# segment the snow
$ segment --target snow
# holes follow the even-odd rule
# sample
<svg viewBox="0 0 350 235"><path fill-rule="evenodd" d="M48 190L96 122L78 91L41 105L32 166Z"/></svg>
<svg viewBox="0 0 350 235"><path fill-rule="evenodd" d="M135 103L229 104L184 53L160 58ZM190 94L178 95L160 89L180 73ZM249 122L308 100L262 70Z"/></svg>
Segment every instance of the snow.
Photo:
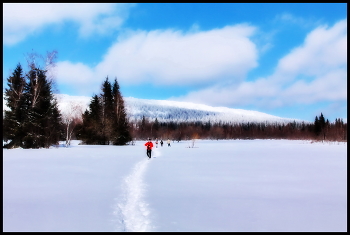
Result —
<svg viewBox="0 0 350 235"><path fill-rule="evenodd" d="M273 140L197 140L191 149L192 141L172 142L170 148L166 144L153 149L152 158L148 160L143 141L136 141L135 145L125 146L102 146L78 145L79 141L74 141L69 149L62 146L48 149L3 149L3 231L347 231L347 143L311 143L307 141Z"/></svg>

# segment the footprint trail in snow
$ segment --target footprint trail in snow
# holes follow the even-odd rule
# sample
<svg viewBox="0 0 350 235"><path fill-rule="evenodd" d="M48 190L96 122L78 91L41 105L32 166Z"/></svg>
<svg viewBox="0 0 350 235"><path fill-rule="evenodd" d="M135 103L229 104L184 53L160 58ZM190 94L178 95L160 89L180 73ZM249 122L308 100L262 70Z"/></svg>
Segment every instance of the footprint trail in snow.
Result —
<svg viewBox="0 0 350 235"><path fill-rule="evenodd" d="M149 163L152 159L144 159L136 164L132 171L128 176L124 178L122 186L122 197L119 201L117 205L114 213L117 217L118 222L119 222L118 226L117 231L128 231L132 232L141 231L151 231L152 228L149 216L150 215L150 211L147 203L143 200L143 196L145 191L145 185L143 182L143 175L146 170Z"/></svg>

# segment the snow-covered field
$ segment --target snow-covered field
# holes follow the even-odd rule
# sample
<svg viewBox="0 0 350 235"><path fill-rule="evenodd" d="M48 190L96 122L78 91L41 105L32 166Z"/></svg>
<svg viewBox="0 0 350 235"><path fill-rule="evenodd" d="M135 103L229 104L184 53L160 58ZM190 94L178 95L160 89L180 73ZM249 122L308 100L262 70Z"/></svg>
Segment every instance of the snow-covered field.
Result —
<svg viewBox="0 0 350 235"><path fill-rule="evenodd" d="M3 150L3 231L10 231L347 231L347 143L311 143L307 141L267 140L197 140L194 148L188 148L192 141L172 142L170 148L165 144L154 149L152 159L148 160L145 151L144 142L138 142L133 146L98 146L78 145L76 140L70 148L61 147L49 149L24 150L24 149Z"/></svg>

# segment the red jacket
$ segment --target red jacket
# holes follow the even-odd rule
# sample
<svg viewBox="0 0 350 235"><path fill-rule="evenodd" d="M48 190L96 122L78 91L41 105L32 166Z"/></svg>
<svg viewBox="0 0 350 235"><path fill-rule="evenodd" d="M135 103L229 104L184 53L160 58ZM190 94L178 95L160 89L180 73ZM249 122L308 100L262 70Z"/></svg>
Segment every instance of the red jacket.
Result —
<svg viewBox="0 0 350 235"><path fill-rule="evenodd" d="M145 144L145 146L148 148L146 149L150 149L151 150L153 146L153 143L150 141Z"/></svg>

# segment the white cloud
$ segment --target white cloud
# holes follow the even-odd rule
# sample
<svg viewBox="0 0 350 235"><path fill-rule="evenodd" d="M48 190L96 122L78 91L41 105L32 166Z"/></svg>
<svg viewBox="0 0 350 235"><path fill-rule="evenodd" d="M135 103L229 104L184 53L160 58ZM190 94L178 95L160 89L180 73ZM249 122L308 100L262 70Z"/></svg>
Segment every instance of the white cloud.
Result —
<svg viewBox="0 0 350 235"><path fill-rule="evenodd" d="M98 87L101 85L100 81L104 78L96 79L94 70L87 66L81 63L72 63L68 61L61 61L63 62L58 62L55 68L55 76L58 80L58 84L61 86L67 86L74 89L78 94L91 94L100 90L95 88Z"/></svg>
<svg viewBox="0 0 350 235"><path fill-rule="evenodd" d="M286 12L285 12L281 14L276 16L275 21L276 21L280 22L278 21L288 22L293 24L304 25L306 22L304 18L300 17L298 17L290 13Z"/></svg>
<svg viewBox="0 0 350 235"><path fill-rule="evenodd" d="M255 45L248 39L254 32L254 28L249 26L240 25L207 31L191 32L186 33L181 31L169 30L156 30L148 32L144 31L130 31L119 37L117 42L110 47L103 59L96 67L89 67L83 64L75 64L67 62L58 63L59 71L58 75L59 83L71 82L75 83L84 76L86 80L90 80L95 83L104 80L106 76L112 78L117 77L119 82L131 84L147 83L148 82L169 85L179 85L183 86L197 84L214 84L219 81L228 80L241 80L249 70L257 65L257 51Z"/></svg>
<svg viewBox="0 0 350 235"><path fill-rule="evenodd" d="M121 26L128 13L128 9L133 5L123 4L106 4L84 3L3 3L3 37L5 46L15 44L23 40L29 35L34 33L46 26L49 25L62 23L66 21L71 21L76 23L80 26L79 30L80 36L89 36L96 33L101 34L106 32L111 29L116 29Z"/></svg>
<svg viewBox="0 0 350 235"><path fill-rule="evenodd" d="M179 84L181 85L212 82L215 79L223 78L242 79L249 70L257 66L257 50L254 43L248 38L254 33L254 28L246 25L239 25L235 26L229 26L219 29L198 32L194 31L187 33L180 31L170 30L138 31L129 33L127 36L121 37L109 50L101 63L97 66L97 70L102 71L106 71L110 74L118 74L118 77L126 82L134 83L146 81L154 82L160 84Z"/></svg>
<svg viewBox="0 0 350 235"><path fill-rule="evenodd" d="M198 91L191 92L187 95L182 97L173 98L179 100L200 102L212 105L223 105L227 106L244 105L254 105L272 108L295 104L310 104L321 101L343 101L347 99L347 24L346 20L342 20L330 28L324 27L319 27L314 30L307 36L303 45L294 49L280 60L273 75L250 82L243 81L242 83L228 86L217 85Z"/></svg>
<svg viewBox="0 0 350 235"><path fill-rule="evenodd" d="M304 28L314 27L320 24L320 21L313 18L309 16L306 18L304 15L303 17L289 13L290 12L285 12L275 16L274 20L273 20L277 27L278 27L282 26L287 28L291 27L296 26Z"/></svg>
<svg viewBox="0 0 350 235"><path fill-rule="evenodd" d="M79 84L84 83L82 84L89 83L94 77L94 72L92 69L85 65L81 63L76 63L74 64L68 61L57 62L56 69L57 75L56 75L60 80L60 82L68 84L68 83Z"/></svg>
<svg viewBox="0 0 350 235"><path fill-rule="evenodd" d="M275 97L279 95L280 89L269 80L263 78L253 82L243 82L239 84L230 85L226 85L218 84L214 86L201 90L197 91L193 91L186 95L181 97L172 97L171 100L189 101L197 103L201 103L216 106L232 106L243 105L268 106L279 106L281 103L277 100L272 101Z"/></svg>
<svg viewBox="0 0 350 235"><path fill-rule="evenodd" d="M334 70L310 82L309 83L303 80L299 80L294 83L284 91L281 95L285 101L291 103L313 103L326 100L332 101L347 100L347 74L346 70L342 69L337 69L339 70Z"/></svg>
<svg viewBox="0 0 350 235"><path fill-rule="evenodd" d="M303 45L295 49L289 54L280 60L277 69L278 69L277 73L293 75L302 74L312 76L317 76L335 68L346 65L347 61L347 24L346 20L343 20L334 25L332 28L320 27L314 30L307 36Z"/></svg>

